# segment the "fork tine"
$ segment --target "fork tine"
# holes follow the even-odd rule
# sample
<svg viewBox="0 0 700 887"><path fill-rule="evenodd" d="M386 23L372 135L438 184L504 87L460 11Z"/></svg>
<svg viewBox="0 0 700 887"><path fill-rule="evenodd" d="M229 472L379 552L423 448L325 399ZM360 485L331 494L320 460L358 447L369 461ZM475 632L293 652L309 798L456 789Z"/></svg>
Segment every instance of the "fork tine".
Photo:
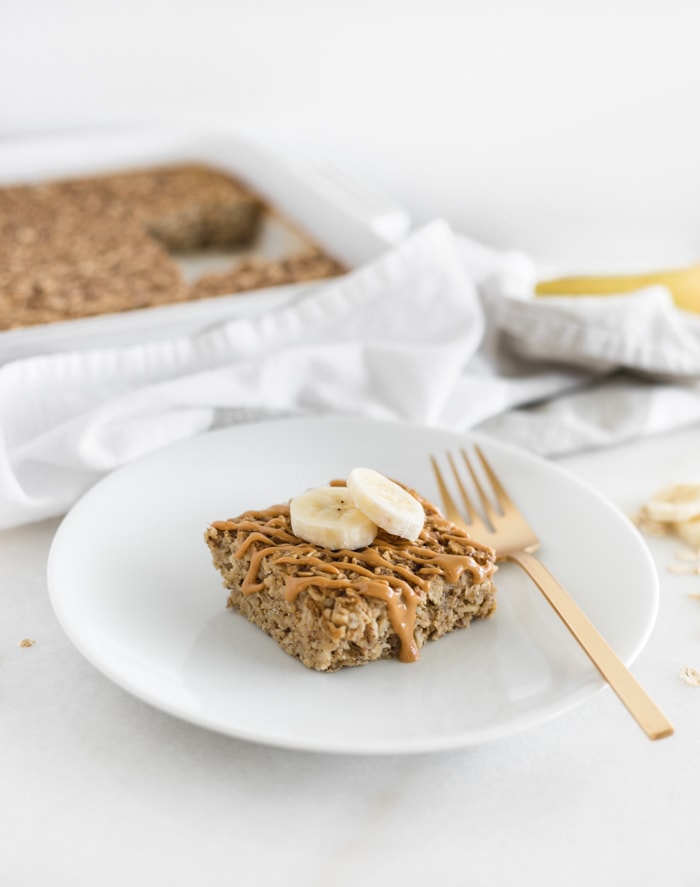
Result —
<svg viewBox="0 0 700 887"><path fill-rule="evenodd" d="M447 457L458 488L462 499L468 514L470 523L477 533L488 529L479 514L466 490L464 484L455 464L452 454L448 451ZM463 457L466 461L466 456L462 450ZM468 462L467 467L469 468Z"/></svg>
<svg viewBox="0 0 700 887"><path fill-rule="evenodd" d="M431 454L430 459L437 482L444 508L447 518L454 523L459 523L462 519L459 510L451 495L435 458Z"/></svg>
<svg viewBox="0 0 700 887"><path fill-rule="evenodd" d="M490 499L484 490L463 447L460 451L462 458L469 472L487 518L490 523L492 528L495 529L498 521L499 516Z"/></svg>
<svg viewBox="0 0 700 887"><path fill-rule="evenodd" d="M486 459L478 445L474 445L474 449L478 456L495 494L499 506L503 512L509 511L519 513L517 507L509 496L496 474Z"/></svg>

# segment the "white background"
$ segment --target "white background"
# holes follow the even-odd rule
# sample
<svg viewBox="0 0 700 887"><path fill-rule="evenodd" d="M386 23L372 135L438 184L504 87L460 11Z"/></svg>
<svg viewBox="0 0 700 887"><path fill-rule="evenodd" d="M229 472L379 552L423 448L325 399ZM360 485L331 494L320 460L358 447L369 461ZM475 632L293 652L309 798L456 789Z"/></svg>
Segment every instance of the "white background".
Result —
<svg viewBox="0 0 700 887"><path fill-rule="evenodd" d="M695 262L700 252L699 192L700 5L690 0L589 0L585 2L486 0L128 0L110 3L91 0L5 0L0 6L0 137L138 121L233 127L326 164L334 164L389 192L410 209L417 223L442 215L461 231L498 246L522 247L542 260L570 268L644 268Z"/></svg>
<svg viewBox="0 0 700 887"><path fill-rule="evenodd" d="M497 246L524 248L543 260L571 268L645 267L696 262L700 253L700 113L700 3L682 0L590 0L581 3L447 0L170 0L0 0L0 139L133 122L226 126L348 171L402 201L418 223L442 215L458 229ZM45 559L57 521L0 535L0 854L2 887L28 883L39 887L291 885L322 887L385 884L507 887L512 884L697 887L700 691L677 679L682 665L700 667L697 577L676 577L666 570L675 548L661 539L650 542L661 580L660 621L633 671L676 723L675 736L650 744L608 690L554 722L499 743L447 754L385 759L304 755L226 739L180 722L145 706L102 678L72 647L54 619L46 596ZM651 490L697 467L698 429L562 461L623 509L633 508ZM32 649L17 646L24 636L37 638Z"/></svg>

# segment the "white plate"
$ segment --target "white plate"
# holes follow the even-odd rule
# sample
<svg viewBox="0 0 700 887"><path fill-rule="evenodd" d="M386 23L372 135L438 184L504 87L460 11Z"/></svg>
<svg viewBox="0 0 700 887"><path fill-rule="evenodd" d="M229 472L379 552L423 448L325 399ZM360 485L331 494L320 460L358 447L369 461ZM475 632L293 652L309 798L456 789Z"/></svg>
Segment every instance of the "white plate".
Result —
<svg viewBox="0 0 700 887"><path fill-rule="evenodd" d="M499 609L494 617L428 645L417 664L384 661L327 675L308 670L238 614L225 608L226 596L202 538L207 524L254 507L266 507L365 464L398 478L438 501L427 456L464 443L467 437L438 430L362 420L326 418L272 421L222 430L161 450L112 474L91 490L64 519L52 547L47 571L54 611L74 644L104 674L136 696L177 717L229 735L285 747L319 751L362 753L414 752L465 746L503 737L561 713L600 690L602 683L596 671L531 583L509 564L497 573ZM627 519L595 492L553 464L490 440L483 442L505 484L543 538L542 557L626 662L634 660L652 631L658 601L656 572L645 546Z"/></svg>

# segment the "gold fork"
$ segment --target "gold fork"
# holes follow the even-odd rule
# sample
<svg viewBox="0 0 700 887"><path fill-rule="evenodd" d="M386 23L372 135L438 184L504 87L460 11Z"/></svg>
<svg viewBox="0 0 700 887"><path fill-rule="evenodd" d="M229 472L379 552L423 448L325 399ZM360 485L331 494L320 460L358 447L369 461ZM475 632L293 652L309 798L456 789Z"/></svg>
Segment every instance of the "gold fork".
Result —
<svg viewBox="0 0 700 887"><path fill-rule="evenodd" d="M447 457L467 515L460 511L450 493L435 457L430 456L446 515L452 522L472 533L476 539L492 547L496 552L497 560L507 560L518 564L532 579L603 677L651 740L659 739L673 734L672 725L576 603L533 553L540 547L539 539L511 499L479 448L475 446L475 450L492 488L496 504L489 499L465 451L460 452L487 519L482 520L472 502L452 455L448 452Z"/></svg>

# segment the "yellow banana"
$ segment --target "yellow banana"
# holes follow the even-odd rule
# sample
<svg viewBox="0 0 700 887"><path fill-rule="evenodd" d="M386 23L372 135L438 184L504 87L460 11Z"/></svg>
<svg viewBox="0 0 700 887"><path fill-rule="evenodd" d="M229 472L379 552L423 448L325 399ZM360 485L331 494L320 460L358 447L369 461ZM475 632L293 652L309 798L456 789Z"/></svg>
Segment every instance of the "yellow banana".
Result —
<svg viewBox="0 0 700 887"><path fill-rule="evenodd" d="M567 295L609 295L635 291L643 287L660 284L668 288L676 304L683 309L700 313L700 264L687 268L630 275L588 276L580 276L541 281L535 287L536 294L542 296Z"/></svg>

